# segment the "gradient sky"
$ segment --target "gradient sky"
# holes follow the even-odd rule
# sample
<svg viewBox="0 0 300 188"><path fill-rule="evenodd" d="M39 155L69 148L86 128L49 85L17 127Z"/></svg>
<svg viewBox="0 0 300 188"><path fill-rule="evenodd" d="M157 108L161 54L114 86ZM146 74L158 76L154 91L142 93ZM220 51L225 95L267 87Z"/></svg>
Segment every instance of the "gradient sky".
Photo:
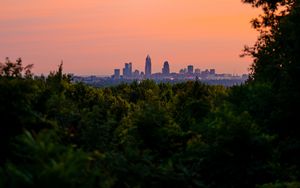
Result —
<svg viewBox="0 0 300 188"><path fill-rule="evenodd" d="M0 62L4 61L5 57L9 57L14 61L18 56L23 59L24 64L34 63L33 71L37 74L47 73L51 70L56 70L61 61L64 60L64 71L81 75L111 75L114 68L123 68L125 62L133 62L133 69L144 70L145 59L148 53L152 57L152 72L160 72L164 61L169 60L171 72L178 72L179 69L191 64L200 69L215 68L218 73L222 72L239 74L249 72L247 71L252 59L239 57L245 44L252 45L255 41L258 35L251 27L250 20L258 15L258 11L248 5L242 4L240 0L214 0L210 1L198 0L1 0L0 13Z"/></svg>

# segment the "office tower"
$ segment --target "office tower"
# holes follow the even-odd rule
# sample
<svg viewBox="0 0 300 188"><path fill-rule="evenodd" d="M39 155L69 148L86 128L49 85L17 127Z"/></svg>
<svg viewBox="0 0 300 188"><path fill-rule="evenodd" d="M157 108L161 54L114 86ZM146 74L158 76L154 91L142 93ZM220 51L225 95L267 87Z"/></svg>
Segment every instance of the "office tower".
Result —
<svg viewBox="0 0 300 188"><path fill-rule="evenodd" d="M170 70L168 61L165 61L162 69L162 74L165 75L169 75L170 74Z"/></svg>
<svg viewBox="0 0 300 188"><path fill-rule="evenodd" d="M145 74L146 78L149 78L151 75L151 59L149 55L148 54L146 58L145 69Z"/></svg>
<svg viewBox="0 0 300 188"><path fill-rule="evenodd" d="M129 64L127 63L125 63L125 72L124 76L128 77L129 75Z"/></svg>
<svg viewBox="0 0 300 188"><path fill-rule="evenodd" d="M114 69L114 79L119 79L120 77L120 69Z"/></svg>
<svg viewBox="0 0 300 188"><path fill-rule="evenodd" d="M133 76L132 75L132 63L125 63L125 67L123 69L123 76L128 78L129 77Z"/></svg>
<svg viewBox="0 0 300 188"><path fill-rule="evenodd" d="M210 73L211 75L215 75L215 71L216 73L215 69L210 69Z"/></svg>
<svg viewBox="0 0 300 188"><path fill-rule="evenodd" d="M187 68L188 74L193 74L193 65L189 65Z"/></svg>
<svg viewBox="0 0 300 188"><path fill-rule="evenodd" d="M126 68L121 69L123 70L123 77L126 77Z"/></svg>
<svg viewBox="0 0 300 188"><path fill-rule="evenodd" d="M132 63L130 61L129 65L128 76L132 76Z"/></svg>

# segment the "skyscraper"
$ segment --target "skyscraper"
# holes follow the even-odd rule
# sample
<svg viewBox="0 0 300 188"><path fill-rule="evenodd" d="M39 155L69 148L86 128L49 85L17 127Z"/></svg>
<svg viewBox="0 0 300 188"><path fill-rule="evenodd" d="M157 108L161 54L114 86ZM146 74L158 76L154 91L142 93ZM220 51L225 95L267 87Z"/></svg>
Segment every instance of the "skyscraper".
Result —
<svg viewBox="0 0 300 188"><path fill-rule="evenodd" d="M128 77L129 71L129 64L127 63L125 63L125 67L123 69L123 75L124 79L126 77Z"/></svg>
<svg viewBox="0 0 300 188"><path fill-rule="evenodd" d="M132 76L132 63L130 61L129 65L128 76Z"/></svg>
<svg viewBox="0 0 300 188"><path fill-rule="evenodd" d="M131 62L129 63L125 63L125 67L123 69L123 76L127 78L131 77L132 75L132 63Z"/></svg>
<svg viewBox="0 0 300 188"><path fill-rule="evenodd" d="M188 74L193 74L193 65L189 65L187 68L188 72Z"/></svg>
<svg viewBox="0 0 300 188"><path fill-rule="evenodd" d="M151 75L151 59L149 55L148 54L146 58L145 69L145 74L146 78L149 78Z"/></svg>
<svg viewBox="0 0 300 188"><path fill-rule="evenodd" d="M115 69L114 72L114 79L116 79L116 80L120 78L120 69Z"/></svg>
<svg viewBox="0 0 300 188"><path fill-rule="evenodd" d="M165 75L169 75L170 74L170 70L168 61L165 61L162 69L162 74Z"/></svg>

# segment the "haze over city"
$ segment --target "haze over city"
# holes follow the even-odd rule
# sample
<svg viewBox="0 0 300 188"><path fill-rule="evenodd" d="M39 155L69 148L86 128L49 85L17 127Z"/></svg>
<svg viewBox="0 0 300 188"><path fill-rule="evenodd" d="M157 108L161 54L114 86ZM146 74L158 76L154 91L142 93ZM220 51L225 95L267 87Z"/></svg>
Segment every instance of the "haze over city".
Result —
<svg viewBox="0 0 300 188"><path fill-rule="evenodd" d="M52 1L48 0L40 1L2 0L0 10L0 42L0 62L4 61L5 57L13 59L21 57L25 64L34 63L33 72L38 74L57 69L57 65L64 60L64 71L81 75L112 75L114 68L123 66L125 62L132 62L136 69L144 70L146 54L151 54L153 72L160 72L163 62L167 60L171 65L171 72L178 72L181 68L191 64L202 69L214 68L221 72L237 74L246 74L252 59L239 57L245 44L252 45L256 39L257 34L249 24L250 20L258 14L257 10L252 9L249 5L242 4L239 0L227 0L207 1L191 0L187 1L177 0L116 0L112 1L96 0L83 1L77 0Z"/></svg>

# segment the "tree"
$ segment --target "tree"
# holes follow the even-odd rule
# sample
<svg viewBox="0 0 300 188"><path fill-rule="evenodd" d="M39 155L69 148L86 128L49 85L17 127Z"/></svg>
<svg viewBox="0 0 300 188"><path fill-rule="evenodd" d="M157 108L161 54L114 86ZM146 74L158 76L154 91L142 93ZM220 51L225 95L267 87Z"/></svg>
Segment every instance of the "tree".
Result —
<svg viewBox="0 0 300 188"><path fill-rule="evenodd" d="M23 76L27 78L32 77L31 68L32 70L33 64L30 64L24 67L23 67L22 63L22 59L20 58L19 57L16 61L16 63L12 62L7 56L4 63L1 63L0 61L0 77L14 77L19 78L23 77Z"/></svg>
<svg viewBox="0 0 300 188"><path fill-rule="evenodd" d="M292 124L288 126L283 127L288 121L292 120L295 122L299 122L300 120L298 115L300 111L299 109L300 101L300 76L300 52L300 6L298 0L275 0L271 1L263 0L246 0L243 2L250 3L256 7L262 7L263 11L263 15L260 16L261 19L254 19L253 26L260 31L260 35L257 41L253 47L246 47L245 52L254 58L254 61L251 68L252 72L251 77L252 81L270 84L273 91L275 105L269 116L273 117L273 123L282 127L283 128L279 131L286 136L290 134L300 134L300 127Z"/></svg>
<svg viewBox="0 0 300 188"><path fill-rule="evenodd" d="M264 13L258 16L260 17L252 20L252 26L261 33L253 47L246 46L243 55L248 55L254 58L254 62L251 68L251 78L253 79L271 82L278 85L282 80L286 83L290 76L295 75L295 72L300 73L299 60L299 46L300 42L299 17L299 0L274 0L270 1L266 0L242 0L246 3L250 3L254 7L261 7Z"/></svg>
<svg viewBox="0 0 300 188"><path fill-rule="evenodd" d="M59 138L54 131L46 130L34 135L27 131L26 131L14 140L14 152L16 159L6 163L3 169L4 173L4 180L2 183L4 187L98 187L100 183L102 183L108 179L101 179L101 172L97 171L92 164L93 162L93 156L84 152L79 149L75 149L70 146L60 144Z"/></svg>
<svg viewBox="0 0 300 188"><path fill-rule="evenodd" d="M268 127L268 130L278 137L276 142L278 162L285 173L283 181L299 181L300 171L300 164L299 160L300 154L300 127L298 124L300 121L300 84L300 52L300 0L243 0L243 2L248 3L255 7L261 7L264 13L258 18L252 21L253 27L259 31L260 35L253 47L245 47L245 55L249 55L253 57L254 61L251 67L251 78L248 85L255 88L260 85L268 86L270 93L264 96L272 99L264 112L253 117L262 120L267 120L260 126ZM251 98L256 101L260 100L259 96L252 95ZM251 110L261 111L253 106Z"/></svg>

